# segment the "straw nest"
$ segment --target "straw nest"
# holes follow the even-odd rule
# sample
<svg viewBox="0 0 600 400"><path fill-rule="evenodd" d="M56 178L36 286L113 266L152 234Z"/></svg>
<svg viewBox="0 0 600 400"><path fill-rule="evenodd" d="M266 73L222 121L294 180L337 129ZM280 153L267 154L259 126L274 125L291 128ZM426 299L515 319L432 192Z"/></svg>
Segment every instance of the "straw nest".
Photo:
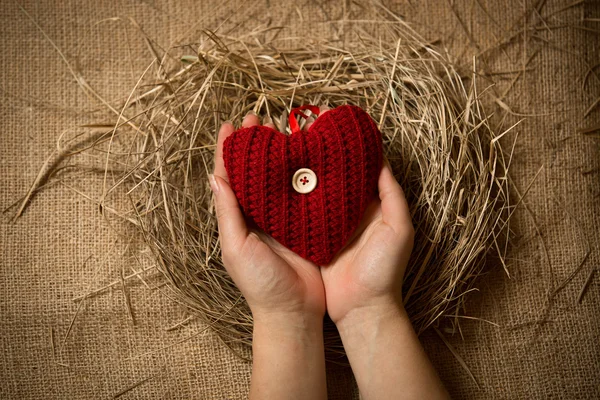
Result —
<svg viewBox="0 0 600 400"><path fill-rule="evenodd" d="M473 71L463 75L447 58L401 22L380 26L380 35L370 35L364 32L341 47L324 41L303 44L301 48L279 49L252 39L251 34L241 39L207 33L196 46L178 47L161 54L155 50L156 60L148 67L120 111L117 126L104 131L86 145L85 152L99 152L106 161L105 189L100 200L104 211L108 210L130 222L140 234L169 283L174 295L213 329L228 344L251 344L252 316L245 301L222 265L214 207L207 176L212 171L217 129L224 120L240 121L249 110L272 117L277 126L286 127L289 109L305 104L326 104L331 107L349 103L363 107L379 126L383 136L384 152L406 194L416 231L415 247L405 276L403 299L418 333L433 325L453 329L464 314L464 300L490 255L503 260L508 225L507 166L497 135L484 112ZM326 347L329 360L337 360L344 352L334 326L326 321ZM108 195L118 188L125 189L128 207L118 209L108 203Z"/></svg>

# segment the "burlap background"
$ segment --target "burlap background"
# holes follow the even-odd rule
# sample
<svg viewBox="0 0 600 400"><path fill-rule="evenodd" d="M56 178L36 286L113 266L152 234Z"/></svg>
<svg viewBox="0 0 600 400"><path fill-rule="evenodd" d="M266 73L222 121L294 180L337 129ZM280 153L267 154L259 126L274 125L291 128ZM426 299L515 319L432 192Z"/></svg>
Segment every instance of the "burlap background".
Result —
<svg viewBox="0 0 600 400"><path fill-rule="evenodd" d="M499 327L465 319L461 334L445 336L472 370L477 386L434 332L426 332L422 340L454 398L600 398L600 293L597 273L580 305L576 297L590 271L597 269L600 261L599 164L598 134L585 136L576 130L600 124L598 80L600 13L598 1L546 1L432 0L386 3L428 38L440 40L455 60L468 61L475 54L485 54L478 69L494 73L497 97L510 88L504 101L516 113L531 115L504 139L508 149L518 133L513 159L512 179L521 194L533 180L531 189L516 211L512 227L516 236L509 258L510 280L501 269L493 270L479 281L480 292L470 298L468 314L495 322ZM106 226L94 205L63 184L91 191L99 180L61 174L65 180L42 191L16 224L9 221L13 208L2 216L0 228L0 367L0 398L108 398L136 385L123 398L245 398L248 389L250 365L235 358L221 342L194 320L167 331L187 316L183 309L163 294L165 288L150 290L138 279L128 279L127 290L136 324L132 324L119 282L110 290L85 301L80 309L71 298L118 280L123 269L126 276L146 263L132 258L123 240ZM303 1L281 7L269 0L219 5L214 2L162 0L106 1L52 1L12 2L3 3L0 11L1 157L0 208L4 209L24 195L64 129L94 121L90 114L102 107L82 93L62 58L27 15L24 9L95 89L112 102L124 98L151 57L140 36L127 20L130 16L157 42L166 47L181 36L192 37L203 28L243 31L259 25L286 26L284 36L335 37L353 26L336 20L361 20L365 14L355 3L319 5L318 1ZM330 398L357 398L355 385L347 369L331 368L328 375ZM554 299L545 314L548 295L584 261L582 268ZM517 117L497 106L497 120L516 121ZM149 272L142 275L150 288L159 281ZM503 50L487 51L512 37ZM74 320L68 339L62 341Z"/></svg>

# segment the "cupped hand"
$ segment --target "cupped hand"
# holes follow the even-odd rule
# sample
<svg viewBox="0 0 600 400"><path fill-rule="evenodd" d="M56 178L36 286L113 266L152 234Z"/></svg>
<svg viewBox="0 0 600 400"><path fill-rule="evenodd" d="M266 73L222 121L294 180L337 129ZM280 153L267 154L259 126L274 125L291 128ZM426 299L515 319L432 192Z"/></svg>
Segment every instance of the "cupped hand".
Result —
<svg viewBox="0 0 600 400"><path fill-rule="evenodd" d="M414 231L407 202L400 186L394 176L387 159L383 164L378 180L379 198L373 201L367 209L359 226L351 239L330 264L320 267L327 298L327 313L338 326L348 315L359 312L361 318L383 310L402 308L401 290L405 270L413 247ZM366 310L370 312L361 313Z"/></svg>
<svg viewBox="0 0 600 400"><path fill-rule="evenodd" d="M235 195L229 184L223 158L223 142L235 129L232 123L226 122L221 127L218 134L217 147L215 154L215 165L213 175L209 177L215 200L223 262L227 271L248 302L255 319L274 315L293 314L303 318L307 316L322 318L325 312L325 296L323 283L318 266L294 253L263 232L249 228ZM259 124L258 116L250 112L242 122L242 127L250 127ZM264 125L275 129L270 121Z"/></svg>

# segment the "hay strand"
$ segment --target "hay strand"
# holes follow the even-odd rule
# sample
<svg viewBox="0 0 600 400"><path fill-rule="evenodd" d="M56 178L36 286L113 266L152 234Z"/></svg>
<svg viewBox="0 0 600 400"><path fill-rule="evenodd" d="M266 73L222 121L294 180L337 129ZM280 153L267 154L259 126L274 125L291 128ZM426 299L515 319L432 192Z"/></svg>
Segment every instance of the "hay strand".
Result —
<svg viewBox="0 0 600 400"><path fill-rule="evenodd" d="M104 168L101 196L89 195L107 218L114 215L133 227L151 252L157 267L169 281L170 293L230 346L251 345L253 315L222 265L214 209L207 176L211 172L218 128L224 120L239 121L250 109L273 120L275 126L286 127L289 109L304 104L325 104L331 107L351 103L362 107L378 122L382 133L385 154L407 196L416 232L415 247L405 275L405 305L418 333L449 318L457 325L476 277L482 272L487 256L495 251L503 266L511 214L508 199L508 163L499 139L507 132L493 127L481 101L486 91L477 87L476 61L466 74L396 17L385 14L386 23L376 24L377 34L357 26L357 38L341 44L324 41L312 42L296 48L277 48L275 44L260 42L253 34L232 38L207 31L195 46L196 53L182 52L191 46L173 48L163 53L148 40L154 59L143 73L120 110L102 100L116 121L96 121L88 127L91 138L81 135L81 145L74 154L84 154ZM329 360L339 360L344 350L333 324L326 323L325 342ZM114 286L122 285L126 299L125 282L146 270L122 276L109 285L75 299L79 301ZM19 215L37 188L35 183L17 211ZM76 71L71 71L80 84L85 83ZM61 158L71 154L62 150ZM86 92L95 92L85 84Z"/></svg>

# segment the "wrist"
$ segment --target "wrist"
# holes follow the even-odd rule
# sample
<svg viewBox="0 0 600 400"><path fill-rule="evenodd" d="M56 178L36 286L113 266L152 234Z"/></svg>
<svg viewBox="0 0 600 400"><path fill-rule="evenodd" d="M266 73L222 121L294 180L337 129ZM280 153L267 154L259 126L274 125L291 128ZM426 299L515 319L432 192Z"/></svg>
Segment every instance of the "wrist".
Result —
<svg viewBox="0 0 600 400"><path fill-rule="evenodd" d="M249 302L250 309L252 314L254 323L259 322L267 324L275 323L285 321L289 321L289 323L302 325L324 320L325 311L324 298L322 303L317 301L313 302L308 302L294 301L290 304L284 303L255 304Z"/></svg>
<svg viewBox="0 0 600 400"><path fill-rule="evenodd" d="M309 313L255 313L252 348L253 352L253 361L250 399L265 399L300 399L304 398L319 399L326 399L325 366L323 332L323 317Z"/></svg>
<svg viewBox="0 0 600 400"><path fill-rule="evenodd" d="M254 325L254 338L258 335L266 335L271 337L292 338L302 339L303 338L318 338L323 336L323 317L315 313L299 313L277 312L253 313Z"/></svg>
<svg viewBox="0 0 600 400"><path fill-rule="evenodd" d="M351 310L342 318L336 322L336 326L342 338L357 335L363 337L379 329L384 325L408 325L412 327L408 316L401 302L391 299L386 301L382 301L377 303L355 308Z"/></svg>
<svg viewBox="0 0 600 400"><path fill-rule="evenodd" d="M436 399L449 398L441 382L422 347L405 310L401 303L387 302L381 304L354 309L338 323L338 327L349 361L351 365L360 391L364 398L413 398Z"/></svg>

